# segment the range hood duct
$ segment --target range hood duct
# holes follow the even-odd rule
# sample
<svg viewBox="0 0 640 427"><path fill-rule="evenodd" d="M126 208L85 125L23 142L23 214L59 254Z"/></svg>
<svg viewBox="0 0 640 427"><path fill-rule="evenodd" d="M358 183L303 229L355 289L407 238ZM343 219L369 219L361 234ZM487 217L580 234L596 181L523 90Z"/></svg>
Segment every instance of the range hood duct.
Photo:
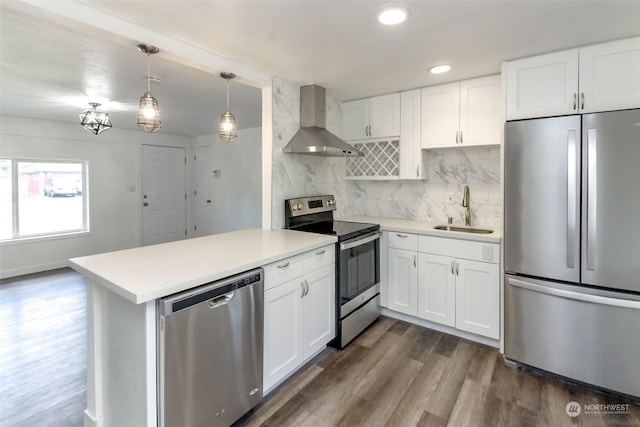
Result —
<svg viewBox="0 0 640 427"><path fill-rule="evenodd" d="M363 156L365 155L326 129L326 92L325 88L315 85L308 85L300 87L300 121L301 127L288 144L282 149L285 153L340 157L348 156L352 157L357 156Z"/></svg>

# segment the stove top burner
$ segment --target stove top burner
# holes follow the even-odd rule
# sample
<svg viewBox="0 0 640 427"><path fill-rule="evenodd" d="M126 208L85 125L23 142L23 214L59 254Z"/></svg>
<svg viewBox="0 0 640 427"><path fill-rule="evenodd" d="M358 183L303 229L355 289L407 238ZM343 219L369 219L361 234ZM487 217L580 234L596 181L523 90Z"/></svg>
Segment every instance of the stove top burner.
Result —
<svg viewBox="0 0 640 427"><path fill-rule="evenodd" d="M291 229L321 234L333 235L337 236L339 241L344 241L371 232L379 230L379 224L332 220L334 221L324 221L305 224Z"/></svg>
<svg viewBox="0 0 640 427"><path fill-rule="evenodd" d="M333 220L333 212L336 208L336 202L334 196L330 195L325 196L305 197L285 200L285 228L295 230L337 236L340 242L380 230L378 224L364 223Z"/></svg>

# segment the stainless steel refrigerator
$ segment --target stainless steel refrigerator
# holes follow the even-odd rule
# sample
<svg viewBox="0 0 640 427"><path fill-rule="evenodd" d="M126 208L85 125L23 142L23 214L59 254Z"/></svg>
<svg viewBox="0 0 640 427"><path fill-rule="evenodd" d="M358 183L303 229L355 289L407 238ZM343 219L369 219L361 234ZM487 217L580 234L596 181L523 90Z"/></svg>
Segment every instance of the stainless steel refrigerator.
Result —
<svg viewBox="0 0 640 427"><path fill-rule="evenodd" d="M508 360L531 366L603 388L640 397L640 109L600 113L507 122L505 129L505 226L504 234L505 288L505 355Z"/></svg>

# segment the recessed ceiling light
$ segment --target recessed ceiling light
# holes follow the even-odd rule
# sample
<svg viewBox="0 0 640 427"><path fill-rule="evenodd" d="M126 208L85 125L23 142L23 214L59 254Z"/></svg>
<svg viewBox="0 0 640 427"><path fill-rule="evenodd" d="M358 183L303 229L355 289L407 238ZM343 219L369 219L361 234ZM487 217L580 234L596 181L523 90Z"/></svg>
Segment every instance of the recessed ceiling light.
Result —
<svg viewBox="0 0 640 427"><path fill-rule="evenodd" d="M429 71L433 74L438 74L448 72L451 68L451 66L449 65L437 65L430 68L429 67Z"/></svg>
<svg viewBox="0 0 640 427"><path fill-rule="evenodd" d="M395 25L399 24L403 22L407 19L409 15L409 11L405 8L399 7L388 7L379 11L377 15L379 22L385 25Z"/></svg>

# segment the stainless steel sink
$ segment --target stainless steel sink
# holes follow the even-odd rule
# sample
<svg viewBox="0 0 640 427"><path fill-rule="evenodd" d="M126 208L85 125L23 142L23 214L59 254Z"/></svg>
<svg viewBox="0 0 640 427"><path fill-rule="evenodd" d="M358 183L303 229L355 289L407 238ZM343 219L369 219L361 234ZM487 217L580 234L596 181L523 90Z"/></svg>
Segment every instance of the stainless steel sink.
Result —
<svg viewBox="0 0 640 427"><path fill-rule="evenodd" d="M487 229L478 228L464 227L449 225L437 225L432 228L438 230L451 231L468 233L481 234L489 234L493 233L493 230Z"/></svg>

